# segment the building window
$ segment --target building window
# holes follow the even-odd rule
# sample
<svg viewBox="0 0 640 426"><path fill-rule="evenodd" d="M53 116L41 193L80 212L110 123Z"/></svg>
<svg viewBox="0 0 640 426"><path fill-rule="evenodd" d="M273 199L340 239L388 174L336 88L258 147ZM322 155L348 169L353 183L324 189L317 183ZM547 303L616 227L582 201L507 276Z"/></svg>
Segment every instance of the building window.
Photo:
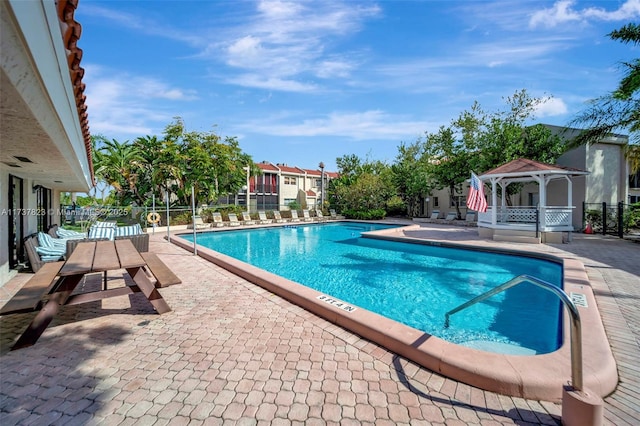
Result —
<svg viewBox="0 0 640 426"><path fill-rule="evenodd" d="M632 204L639 203L640 201L640 196L629 195L629 203Z"/></svg>
<svg viewBox="0 0 640 426"><path fill-rule="evenodd" d="M462 207L466 206L466 196L455 196L451 198L450 207L455 207L456 205L456 200L458 201L458 205Z"/></svg>
<svg viewBox="0 0 640 426"><path fill-rule="evenodd" d="M640 171L637 172L637 173L630 175L629 176L629 187L632 188L640 188Z"/></svg>
<svg viewBox="0 0 640 426"><path fill-rule="evenodd" d="M315 186L316 188L320 188L322 184L321 179L319 178L317 179L315 179Z"/></svg>
<svg viewBox="0 0 640 426"><path fill-rule="evenodd" d="M37 230L39 231L46 232L50 224L51 220L49 213L51 210L51 190L38 185L38 187L36 190L36 205L38 213L37 218Z"/></svg>
<svg viewBox="0 0 640 426"><path fill-rule="evenodd" d="M296 177L284 177L284 183L287 185L296 185Z"/></svg>
<svg viewBox="0 0 640 426"><path fill-rule="evenodd" d="M439 207L439 198L437 197L433 197L433 203L434 207Z"/></svg>

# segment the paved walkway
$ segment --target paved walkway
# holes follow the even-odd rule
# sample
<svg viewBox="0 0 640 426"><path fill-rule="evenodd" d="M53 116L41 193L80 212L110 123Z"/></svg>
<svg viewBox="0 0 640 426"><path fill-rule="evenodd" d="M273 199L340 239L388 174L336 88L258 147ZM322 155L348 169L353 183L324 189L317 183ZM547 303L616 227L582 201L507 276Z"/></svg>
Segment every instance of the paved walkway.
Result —
<svg viewBox="0 0 640 426"><path fill-rule="evenodd" d="M512 424L560 424L560 405L503 396L458 383L424 369L322 319L226 271L163 241L158 233L151 241L151 249L181 277L183 284L160 290L174 311L158 317L140 294L65 308L35 346L10 353L7 348L33 317L31 313L0 318L0 424L102 424L106 425L223 424L353 424L386 425L408 424L487 425ZM609 238L577 236L571 244L530 246L517 244L500 244L505 247L534 248L551 252L564 251L583 260L593 284L620 371L621 383L615 393L606 399L606 425L636 424L640 416L640 244ZM472 229L425 225L418 231L406 232L412 236L484 244L496 244L480 240ZM109 277L109 286L122 285L126 278L113 272ZM100 286L100 276L96 273L84 282L85 287ZM11 289L29 276L20 273L5 289Z"/></svg>

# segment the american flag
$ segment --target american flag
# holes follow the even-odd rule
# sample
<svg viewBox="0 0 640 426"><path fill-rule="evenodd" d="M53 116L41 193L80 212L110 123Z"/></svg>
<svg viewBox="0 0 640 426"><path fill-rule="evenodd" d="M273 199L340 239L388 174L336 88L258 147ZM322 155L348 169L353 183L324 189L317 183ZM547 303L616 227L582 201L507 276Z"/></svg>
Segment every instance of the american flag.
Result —
<svg viewBox="0 0 640 426"><path fill-rule="evenodd" d="M483 182L479 179L477 175L472 172L470 186L468 195L467 200L467 207L472 210L479 212L486 212L487 208L487 204L484 193L484 186Z"/></svg>

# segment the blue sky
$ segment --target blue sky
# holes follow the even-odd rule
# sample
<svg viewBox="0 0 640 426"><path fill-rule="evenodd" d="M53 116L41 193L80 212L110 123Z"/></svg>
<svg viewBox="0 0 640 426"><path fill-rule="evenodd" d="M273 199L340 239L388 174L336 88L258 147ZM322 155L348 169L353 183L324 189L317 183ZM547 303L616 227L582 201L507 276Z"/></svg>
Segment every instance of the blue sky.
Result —
<svg viewBox="0 0 640 426"><path fill-rule="evenodd" d="M122 141L148 135L160 135L176 115L182 117L189 131L213 131L222 136L238 136L242 150L255 159L315 169L321 160L333 171L336 158L353 153L363 158L394 162L400 142L410 143L454 119L476 101L489 112L505 106L505 98L524 88L532 97L553 97L537 110L536 122L565 125L592 99L612 91L622 76L621 62L638 56L638 48L609 40L608 33L640 18L640 0L610 1L244 1L105 1L81 0L74 18L83 26L79 46L84 52L82 61L91 133Z"/></svg>

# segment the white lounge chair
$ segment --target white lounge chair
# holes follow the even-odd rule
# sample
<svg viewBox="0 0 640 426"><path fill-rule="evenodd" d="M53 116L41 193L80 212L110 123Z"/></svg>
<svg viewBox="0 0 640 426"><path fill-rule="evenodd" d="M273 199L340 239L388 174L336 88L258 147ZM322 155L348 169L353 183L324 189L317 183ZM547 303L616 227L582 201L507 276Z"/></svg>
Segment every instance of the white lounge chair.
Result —
<svg viewBox="0 0 640 426"><path fill-rule="evenodd" d="M188 230L189 229L193 229L194 222L195 224L196 229L203 229L211 227L211 224L207 223L204 223L201 217L199 216L195 216L193 221L187 225Z"/></svg>
<svg viewBox="0 0 640 426"><path fill-rule="evenodd" d="M322 210L318 209L317 211L316 209L316 220L319 222L327 222L328 220L328 218L327 218L323 215Z"/></svg>
<svg viewBox="0 0 640 426"><path fill-rule="evenodd" d="M431 214L430 219L438 219L440 215L440 211L438 210L433 210Z"/></svg>
<svg viewBox="0 0 640 426"><path fill-rule="evenodd" d="M224 222L222 216L220 212L213 212L212 214L213 222L212 227L222 227L224 226Z"/></svg>
<svg viewBox="0 0 640 426"><path fill-rule="evenodd" d="M291 210L291 222L298 222L300 221L300 217L299 219L297 210Z"/></svg>
<svg viewBox="0 0 640 426"><path fill-rule="evenodd" d="M233 227L234 226L240 226L241 224L237 217L238 216L234 213L230 213L228 214L229 222L229 226Z"/></svg>
<svg viewBox="0 0 640 426"><path fill-rule="evenodd" d="M311 222L314 220L310 217L309 210L307 209L303 209L303 218L302 220L306 222Z"/></svg>
<svg viewBox="0 0 640 426"><path fill-rule="evenodd" d="M339 217L335 209L330 209L330 219L335 220L339 219Z"/></svg>
<svg viewBox="0 0 640 426"><path fill-rule="evenodd" d="M272 222L271 220L267 218L265 211L259 211L258 214L260 223L263 224L267 224Z"/></svg>
<svg viewBox="0 0 640 426"><path fill-rule="evenodd" d="M273 211L274 218L276 223L283 223L287 222L287 220L282 218L280 211L276 210Z"/></svg>
<svg viewBox="0 0 640 426"><path fill-rule="evenodd" d="M249 225L256 224L256 221L252 219L249 213L248 212L244 212L242 213L243 219L243 224L245 225Z"/></svg>
<svg viewBox="0 0 640 426"><path fill-rule="evenodd" d="M466 213L466 217L465 218L466 222L475 222L476 220L476 213L471 212L467 212L469 213Z"/></svg>
<svg viewBox="0 0 640 426"><path fill-rule="evenodd" d="M457 213L453 212L449 212L446 217L445 220L448 221L452 221L456 219L457 219Z"/></svg>

